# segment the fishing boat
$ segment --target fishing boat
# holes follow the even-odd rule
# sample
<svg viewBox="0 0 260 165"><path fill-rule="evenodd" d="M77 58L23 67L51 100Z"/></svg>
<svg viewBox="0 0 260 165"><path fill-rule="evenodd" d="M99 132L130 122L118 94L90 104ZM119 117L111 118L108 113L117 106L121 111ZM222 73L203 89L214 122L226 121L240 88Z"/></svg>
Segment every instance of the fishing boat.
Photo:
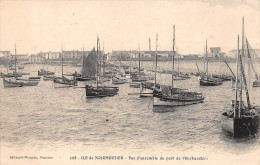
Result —
<svg viewBox="0 0 260 165"><path fill-rule="evenodd" d="M83 56L83 62L81 74L78 74L76 71L73 76L75 77L77 81L86 81L95 80L95 70L93 70L93 57L89 55L85 56Z"/></svg>
<svg viewBox="0 0 260 165"><path fill-rule="evenodd" d="M208 64L207 49L207 39L206 41L206 59L205 57L206 61L206 74L202 74L200 78L200 85L203 86L217 86L223 84L222 79L216 78L213 77L208 75Z"/></svg>
<svg viewBox="0 0 260 165"><path fill-rule="evenodd" d="M38 72L38 76L50 75L54 75L56 73L49 71L45 71L44 69L40 69Z"/></svg>
<svg viewBox="0 0 260 165"><path fill-rule="evenodd" d="M53 81L55 77L56 78L57 77L53 75L56 73L49 71L48 70L48 63L46 63L47 67L46 66L47 70L46 71L43 69L39 71L41 71L40 75L43 74L43 80L46 81ZM39 76L39 72L38 70L38 74Z"/></svg>
<svg viewBox="0 0 260 165"><path fill-rule="evenodd" d="M16 73L8 73L6 74L1 72L0 74L1 78L5 78L18 77L22 77L22 74Z"/></svg>
<svg viewBox="0 0 260 165"><path fill-rule="evenodd" d="M154 83L148 82L149 81L145 82L141 82L140 91L140 97L153 97L154 95L154 93L158 93L155 91L159 91L156 89L160 88L160 85L156 83L157 66L157 56L158 40L158 32L156 35L156 47L154 65L155 70L154 75L155 73L154 78L155 76L154 81Z"/></svg>
<svg viewBox="0 0 260 165"><path fill-rule="evenodd" d="M66 88L74 86L78 85L77 84L77 82L75 78L71 79L66 78L63 73L63 50L62 48L61 59L61 65L62 73L61 78L55 77L53 80L54 89L55 88ZM47 74L45 71L45 75L48 75L48 71Z"/></svg>
<svg viewBox="0 0 260 165"><path fill-rule="evenodd" d="M153 102L153 106L155 107L157 106L170 107L185 106L194 104L201 103L203 102L205 98L201 93L193 92L188 92L181 89L179 89L171 90L169 86L161 86L162 89L160 97L152 97L154 98Z"/></svg>
<svg viewBox="0 0 260 165"><path fill-rule="evenodd" d="M113 76L111 79L111 83L114 84L123 84L128 82L127 79L116 76Z"/></svg>
<svg viewBox="0 0 260 165"><path fill-rule="evenodd" d="M141 84L139 83L135 83L133 82L129 84L130 88L140 88Z"/></svg>
<svg viewBox="0 0 260 165"><path fill-rule="evenodd" d="M17 79L18 76L16 75L18 75L16 71L17 71L17 67L16 65L17 61L16 56L16 44L15 46L15 65L14 78L6 80L7 79L3 79L3 83L4 87L15 87L30 86L35 86L40 82L36 81L30 81L24 80L26 81L19 79ZM20 75L19 77L21 77Z"/></svg>
<svg viewBox="0 0 260 165"><path fill-rule="evenodd" d="M98 56L100 48L99 39L97 36L97 50L96 52L94 47L93 49L88 56L90 58L86 59L89 60L85 63L89 63L87 73L91 76L96 73L96 86L92 86L88 85L85 86L86 92L86 96L87 98L100 97L105 97L110 96L110 97L115 95L118 93L119 89L118 87L114 87L102 86L99 85L99 80L100 76L99 73Z"/></svg>
<svg viewBox="0 0 260 165"><path fill-rule="evenodd" d="M45 75L43 78L44 81L53 81L56 77L57 76L51 75Z"/></svg>
<svg viewBox="0 0 260 165"><path fill-rule="evenodd" d="M138 50L139 54L138 55L138 59L139 63L137 64L139 65L138 68L138 74L134 73L131 74L132 83L133 82L142 82L147 81L150 79L147 77L143 75L145 74L140 72L145 70L142 68L141 67L141 61L140 57L141 59L140 48L140 44L138 44Z"/></svg>
<svg viewBox="0 0 260 165"><path fill-rule="evenodd" d="M239 35L238 37L238 41L237 62L236 70L237 70L235 89L235 100L232 100L232 103L231 110L227 112L222 113L222 129L232 134L234 138L242 138L246 137L253 136L258 132L259 122L259 114L257 114L255 108L250 104L249 91L248 91L246 79L243 64L241 55L242 56L244 56L244 19L243 17L242 34L242 50L240 53L239 46ZM247 102L247 107L242 100L242 98L243 84L245 90ZM238 82L239 78L241 83L238 86Z"/></svg>
<svg viewBox="0 0 260 165"><path fill-rule="evenodd" d="M232 76L224 74L213 74L212 77L215 78L219 79L223 81L231 81L232 77Z"/></svg>
<svg viewBox="0 0 260 165"><path fill-rule="evenodd" d="M39 81L32 80L28 80L25 79L21 80L17 80L17 83L18 81L21 85L22 83L22 86L34 86L38 85Z"/></svg>
<svg viewBox="0 0 260 165"><path fill-rule="evenodd" d="M3 82L3 84L5 88L14 87L22 87L23 85L23 84L19 82L15 79L10 79L6 80L4 77Z"/></svg>
<svg viewBox="0 0 260 165"><path fill-rule="evenodd" d="M204 101L205 97L200 93L194 92L189 92L183 89L179 88L174 88L173 84L174 80L174 59L175 53L174 49L175 43L175 26L173 26L173 46L172 65L172 81L171 86L166 86L160 85L160 87L161 91L157 95L153 97L153 107L172 107L183 106L200 103ZM154 71L157 72L157 70ZM156 75L155 78L156 80Z"/></svg>

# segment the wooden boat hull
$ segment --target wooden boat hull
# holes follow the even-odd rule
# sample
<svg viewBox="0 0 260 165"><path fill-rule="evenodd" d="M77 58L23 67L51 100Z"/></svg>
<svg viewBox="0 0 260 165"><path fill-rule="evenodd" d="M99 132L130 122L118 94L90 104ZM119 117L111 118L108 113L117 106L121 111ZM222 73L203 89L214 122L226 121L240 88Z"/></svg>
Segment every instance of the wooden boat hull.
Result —
<svg viewBox="0 0 260 165"><path fill-rule="evenodd" d="M29 79L37 80L41 79L41 77L29 77Z"/></svg>
<svg viewBox="0 0 260 165"><path fill-rule="evenodd" d="M149 80L149 79L145 77L141 77L139 78L135 78L133 79L132 77L132 82L144 82Z"/></svg>
<svg viewBox="0 0 260 165"><path fill-rule="evenodd" d="M38 85L39 81L21 81L20 83L24 86L34 86Z"/></svg>
<svg viewBox="0 0 260 165"><path fill-rule="evenodd" d="M1 72L1 78L5 78L18 77L22 77L22 74L18 74L10 73L5 74Z"/></svg>
<svg viewBox="0 0 260 165"><path fill-rule="evenodd" d="M204 80L200 80L200 85L203 86L217 86L222 84L222 81L210 81Z"/></svg>
<svg viewBox="0 0 260 165"><path fill-rule="evenodd" d="M204 101L204 97L203 99L194 100L190 101L186 100L187 101L181 100L162 100L161 98L157 97L153 97L153 106L156 107L161 106L166 107L170 107L185 106L194 104L201 103Z"/></svg>
<svg viewBox="0 0 260 165"><path fill-rule="evenodd" d="M109 97L116 95L118 93L119 89L118 87L94 87L86 85L86 96L87 98L100 97L104 97L111 96Z"/></svg>
<svg viewBox="0 0 260 165"><path fill-rule="evenodd" d="M53 81L56 77L52 75L50 76L44 76L43 79L45 81Z"/></svg>
<svg viewBox="0 0 260 165"><path fill-rule="evenodd" d="M111 79L111 83L114 84L122 84L127 83L127 80L126 79L112 78Z"/></svg>
<svg viewBox="0 0 260 165"><path fill-rule="evenodd" d="M10 79L10 81L3 79L3 84L5 88L17 87L21 87L24 85L22 83L15 81L11 81Z"/></svg>
<svg viewBox="0 0 260 165"><path fill-rule="evenodd" d="M245 116L240 118L234 119L230 117L226 116L223 116L222 125L222 129L228 132L232 133L234 138L241 138L255 135L258 131L259 123L259 115L255 115L253 116Z"/></svg>
<svg viewBox="0 0 260 165"><path fill-rule="evenodd" d="M89 77L76 77L76 80L79 81L88 81L93 80L93 78Z"/></svg>
<svg viewBox="0 0 260 165"><path fill-rule="evenodd" d="M141 84L139 83L130 83L130 88L140 88Z"/></svg>
<svg viewBox="0 0 260 165"><path fill-rule="evenodd" d="M38 71L38 76L49 75L54 75L56 73L48 71L44 71L40 70L42 71Z"/></svg>
<svg viewBox="0 0 260 165"><path fill-rule="evenodd" d="M73 86L73 85L65 83L59 82L54 82L53 84L55 89L56 88L68 88Z"/></svg>

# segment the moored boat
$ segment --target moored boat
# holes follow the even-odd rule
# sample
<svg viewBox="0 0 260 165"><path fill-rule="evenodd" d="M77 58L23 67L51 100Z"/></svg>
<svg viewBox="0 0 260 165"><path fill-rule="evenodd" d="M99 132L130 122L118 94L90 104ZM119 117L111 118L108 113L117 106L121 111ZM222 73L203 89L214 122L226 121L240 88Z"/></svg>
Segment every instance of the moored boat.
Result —
<svg viewBox="0 0 260 165"><path fill-rule="evenodd" d="M196 92L190 92L180 88L175 88L173 87L174 77L174 59L175 53L174 49L175 41L175 26L173 26L173 46L172 65L172 81L171 86L160 86L160 91L154 90L157 91L157 96L154 96L153 99L153 107L172 107L183 106L200 103L204 101L205 97L200 93ZM156 75L157 69L155 69L155 83L156 81Z"/></svg>
<svg viewBox="0 0 260 165"><path fill-rule="evenodd" d="M38 72L38 76L49 75L54 75L56 73L49 71L45 71L44 69L40 69Z"/></svg>
<svg viewBox="0 0 260 165"><path fill-rule="evenodd" d="M77 80L75 78L71 79L66 78L63 73L63 50L62 48L61 59L61 69L62 71L61 78L55 77L53 80L53 84L54 88L65 88L75 86L77 85ZM45 75L48 75L46 72Z"/></svg>
<svg viewBox="0 0 260 165"><path fill-rule="evenodd" d="M88 85L85 86L86 93L86 97L88 98L92 97L102 97L113 96L117 94L119 90L119 88L118 87L114 87L100 86L99 83L100 76L99 73L98 56L100 51L100 46L99 39L97 36L97 50L96 52L94 47L93 49L88 56L86 63L91 63L91 64L88 69L88 74L95 74L96 71L96 86L92 86ZM100 64L101 66L101 63Z"/></svg>
<svg viewBox="0 0 260 165"><path fill-rule="evenodd" d="M3 82L3 84L5 88L14 87L21 87L24 85L22 83L17 81L14 79L13 80L11 79L6 80L4 77Z"/></svg>
<svg viewBox="0 0 260 165"><path fill-rule="evenodd" d="M206 61L206 74L201 75L200 80L200 85L203 86L216 86L221 85L223 84L222 79L218 78L215 78L211 76L209 76L208 71L208 63L207 48L207 39L206 42L206 59L205 57Z"/></svg>
<svg viewBox="0 0 260 165"><path fill-rule="evenodd" d="M236 66L237 71L235 89L235 100L236 101L232 100L231 109L230 111L222 113L222 129L232 134L234 138L241 138L253 136L258 132L259 124L259 115L251 104L250 101L249 92L247 87L247 83L245 74L242 60L242 56L244 56L244 20L243 18L242 31L242 49L240 53L239 44L239 36L238 39L237 64L237 68ZM242 98L242 93L243 89L243 85L246 93L247 106L243 103ZM238 80L240 80L239 86L238 84Z"/></svg>
<svg viewBox="0 0 260 165"><path fill-rule="evenodd" d="M118 87L114 87L102 86L95 87L87 85L85 86L86 90L86 96L87 98L100 97L114 96L115 95L118 93L119 89Z"/></svg>
<svg viewBox="0 0 260 165"><path fill-rule="evenodd" d="M113 76L111 79L111 83L114 84L123 84L128 82L127 79L123 78L120 78L116 76Z"/></svg>

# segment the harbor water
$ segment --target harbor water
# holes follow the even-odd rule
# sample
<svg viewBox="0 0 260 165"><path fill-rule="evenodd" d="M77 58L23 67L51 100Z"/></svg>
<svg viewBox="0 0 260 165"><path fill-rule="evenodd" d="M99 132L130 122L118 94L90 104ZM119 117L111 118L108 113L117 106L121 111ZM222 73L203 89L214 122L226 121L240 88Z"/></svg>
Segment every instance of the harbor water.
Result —
<svg viewBox="0 0 260 165"><path fill-rule="evenodd" d="M148 153L155 155L166 153L169 155L180 152L203 153L213 153L240 154L254 152L259 153L260 139L258 138L241 139L237 140L221 129L221 114L231 108L231 100L234 99L234 92L231 88L231 81L224 82L223 85L211 87L204 87L199 85L198 77L192 75L191 79L174 82L174 86L184 88L189 90L203 93L205 99L203 103L175 108L168 109L168 113L159 113L152 107L152 97L140 98L139 95L129 95L129 93L138 93L140 89L130 88L128 83L119 85L119 94L112 97L86 99L85 88L68 88L54 89L52 81L45 81L41 80L37 86L30 87L8 88L4 88L2 78L0 82L0 116L1 150L10 150L24 155L24 153L55 153L62 156L62 152L67 152L70 156L77 152L84 153L106 153L112 150L126 156L122 153ZM209 73L230 73L225 64L220 62L214 62L209 65ZM196 72L197 70L195 62L189 61L179 62L179 70L185 72ZM251 103L256 106L260 106L260 88L250 88ZM25 66L22 72L31 72L30 76L37 76L37 71L43 68L43 64L30 64ZM157 82L161 84L171 84L171 75L157 75ZM81 72L81 67L65 66L63 71L66 73ZM48 66L48 70L55 71L55 76L61 76L61 71L60 66ZM171 62L159 62L158 69L171 69ZM148 69L152 69L152 62L142 62L141 67ZM87 83L92 82L78 82L78 87L82 87ZM6 73L6 68L0 65L0 71ZM260 73L259 62L255 67L256 71ZM198 62L199 68L203 70L203 62ZM235 71L235 63L230 63L232 70ZM177 70L178 65L175 63L175 69ZM138 62L132 64L138 66ZM1 155L10 156L6 153Z"/></svg>

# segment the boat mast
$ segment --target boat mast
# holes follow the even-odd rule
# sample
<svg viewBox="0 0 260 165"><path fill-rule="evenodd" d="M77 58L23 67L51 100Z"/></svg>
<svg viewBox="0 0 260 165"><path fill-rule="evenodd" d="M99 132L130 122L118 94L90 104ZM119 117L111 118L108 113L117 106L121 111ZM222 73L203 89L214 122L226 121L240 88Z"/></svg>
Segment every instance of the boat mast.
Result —
<svg viewBox="0 0 260 165"><path fill-rule="evenodd" d="M138 43L139 56L139 79L140 77L140 43Z"/></svg>
<svg viewBox="0 0 260 165"><path fill-rule="evenodd" d="M105 75L105 59L104 46L104 41L103 43L103 75Z"/></svg>
<svg viewBox="0 0 260 165"><path fill-rule="evenodd" d="M205 66L206 68L205 63L205 59L204 61L204 73L206 73L206 71ZM204 55L206 51L205 46L204 44Z"/></svg>
<svg viewBox="0 0 260 165"><path fill-rule="evenodd" d="M100 46L100 41L99 43L99 62L100 60L99 65L100 63L99 70L99 77L101 75L102 63L102 55L100 49L101 51Z"/></svg>
<svg viewBox="0 0 260 165"><path fill-rule="evenodd" d="M97 35L97 55L96 53L97 57L97 61L96 72L96 79L97 89L98 87L98 72L99 74L98 70L99 66L98 67L98 62L99 48L99 38Z"/></svg>
<svg viewBox="0 0 260 165"><path fill-rule="evenodd" d="M243 16L243 20L242 33L242 38L243 36L242 41L242 57L240 57L241 69L241 81L243 81L245 85L246 96L247 100L248 108L251 109L251 106L249 96L249 91L248 91L246 79L243 65L242 60L243 55L244 57L244 18ZM241 82L241 87L242 87L242 83ZM242 92L242 88L241 89L241 94ZM242 96L241 99L242 101Z"/></svg>
<svg viewBox="0 0 260 165"><path fill-rule="evenodd" d="M237 53L237 62L236 71L236 75L235 90L235 96L234 111L234 118L237 118L236 113L237 115L237 107L236 109L237 105L237 96L238 82L238 74L239 68L238 70L239 66L239 61L238 63L239 59L239 34L238 36L238 40L237 44L238 48Z"/></svg>
<svg viewBox="0 0 260 165"><path fill-rule="evenodd" d="M173 86L174 74L174 59L175 53L174 49L175 45L175 25L173 25L173 49L172 62L172 80L171 87L173 90ZM172 92L171 93L172 95Z"/></svg>
<svg viewBox="0 0 260 165"><path fill-rule="evenodd" d="M156 87L156 81L157 67L157 55L158 41L158 32L156 35L156 47L155 60L155 81L154 90Z"/></svg>
<svg viewBox="0 0 260 165"><path fill-rule="evenodd" d="M208 60L207 47L207 38L206 40L206 78L208 78Z"/></svg>
<svg viewBox="0 0 260 165"><path fill-rule="evenodd" d="M61 56L62 68L62 79L63 77L63 44L62 46L61 50L62 48Z"/></svg>
<svg viewBox="0 0 260 165"><path fill-rule="evenodd" d="M15 45L15 78L17 78L17 72L16 65L17 61L16 54L16 43Z"/></svg>
<svg viewBox="0 0 260 165"><path fill-rule="evenodd" d="M131 70L132 58L131 53L130 55L130 76L131 74Z"/></svg>

